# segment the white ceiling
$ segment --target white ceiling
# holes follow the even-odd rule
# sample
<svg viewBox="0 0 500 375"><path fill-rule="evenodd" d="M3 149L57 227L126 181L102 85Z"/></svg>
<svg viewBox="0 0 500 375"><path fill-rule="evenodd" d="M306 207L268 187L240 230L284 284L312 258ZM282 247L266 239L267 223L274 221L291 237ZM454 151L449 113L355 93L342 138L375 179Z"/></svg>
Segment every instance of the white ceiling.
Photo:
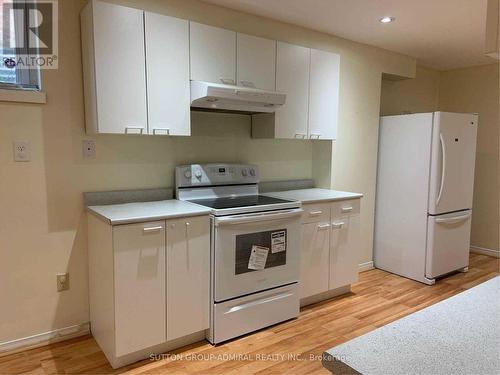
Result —
<svg viewBox="0 0 500 375"><path fill-rule="evenodd" d="M486 8L487 0L202 0L209 3L297 25L408 55L417 58L421 65L441 70L446 70L496 62L484 54ZM386 15L393 16L397 20L389 24L381 24L378 19Z"/></svg>

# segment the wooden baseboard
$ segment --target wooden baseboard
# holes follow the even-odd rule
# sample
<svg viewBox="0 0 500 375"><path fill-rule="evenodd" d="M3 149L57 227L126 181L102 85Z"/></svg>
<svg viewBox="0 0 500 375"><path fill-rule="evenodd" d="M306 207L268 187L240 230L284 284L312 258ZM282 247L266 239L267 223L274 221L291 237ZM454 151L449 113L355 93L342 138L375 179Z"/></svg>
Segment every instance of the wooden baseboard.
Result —
<svg viewBox="0 0 500 375"><path fill-rule="evenodd" d="M374 265L373 261L368 261L370 262L367 262L359 264L359 272L363 272L374 269Z"/></svg>
<svg viewBox="0 0 500 375"><path fill-rule="evenodd" d="M491 256L496 258L500 258L500 251L498 250L491 249L479 247L477 246L471 246L470 249L471 252L484 255Z"/></svg>
<svg viewBox="0 0 500 375"><path fill-rule="evenodd" d="M10 341L0 343L0 357L22 351L65 340L85 335L90 333L90 325L88 322L77 325L62 328L31 336Z"/></svg>

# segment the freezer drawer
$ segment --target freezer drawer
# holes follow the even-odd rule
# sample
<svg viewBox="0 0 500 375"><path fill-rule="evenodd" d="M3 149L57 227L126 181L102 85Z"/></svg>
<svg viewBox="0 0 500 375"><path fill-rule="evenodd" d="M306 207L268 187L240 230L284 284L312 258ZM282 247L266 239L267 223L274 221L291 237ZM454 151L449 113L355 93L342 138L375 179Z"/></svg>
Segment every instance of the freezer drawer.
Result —
<svg viewBox="0 0 500 375"><path fill-rule="evenodd" d="M428 217L428 234L426 264L426 277L431 279L468 266L469 260L470 235L471 225L471 210L466 210L458 212Z"/></svg>
<svg viewBox="0 0 500 375"><path fill-rule="evenodd" d="M297 317L299 314L299 295L298 284L295 283L290 285L273 289L228 301L214 304L213 319L209 334L209 341L215 344L283 321Z"/></svg>

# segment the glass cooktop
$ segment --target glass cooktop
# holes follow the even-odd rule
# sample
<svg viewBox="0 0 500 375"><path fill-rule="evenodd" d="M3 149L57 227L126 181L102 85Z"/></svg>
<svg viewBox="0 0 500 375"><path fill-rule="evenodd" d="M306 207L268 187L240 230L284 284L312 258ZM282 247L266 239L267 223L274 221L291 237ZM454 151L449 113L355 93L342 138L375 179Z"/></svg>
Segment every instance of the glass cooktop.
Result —
<svg viewBox="0 0 500 375"><path fill-rule="evenodd" d="M222 209L243 207L256 206L268 205L284 203L290 203L291 201L266 196L258 195L247 195L249 196L227 197L204 199L200 199L188 200L190 202L215 209Z"/></svg>

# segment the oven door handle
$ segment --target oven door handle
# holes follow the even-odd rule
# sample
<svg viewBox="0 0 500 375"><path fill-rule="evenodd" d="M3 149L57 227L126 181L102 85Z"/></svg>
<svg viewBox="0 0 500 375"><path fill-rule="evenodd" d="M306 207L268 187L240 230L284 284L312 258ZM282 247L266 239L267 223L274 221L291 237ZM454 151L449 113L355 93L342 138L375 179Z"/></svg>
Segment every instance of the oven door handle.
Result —
<svg viewBox="0 0 500 375"><path fill-rule="evenodd" d="M303 209L299 208L290 210L275 212L267 212L255 214L241 215L234 216L220 217L215 218L215 226L230 225L246 223L260 222L285 219L299 216L303 213Z"/></svg>

